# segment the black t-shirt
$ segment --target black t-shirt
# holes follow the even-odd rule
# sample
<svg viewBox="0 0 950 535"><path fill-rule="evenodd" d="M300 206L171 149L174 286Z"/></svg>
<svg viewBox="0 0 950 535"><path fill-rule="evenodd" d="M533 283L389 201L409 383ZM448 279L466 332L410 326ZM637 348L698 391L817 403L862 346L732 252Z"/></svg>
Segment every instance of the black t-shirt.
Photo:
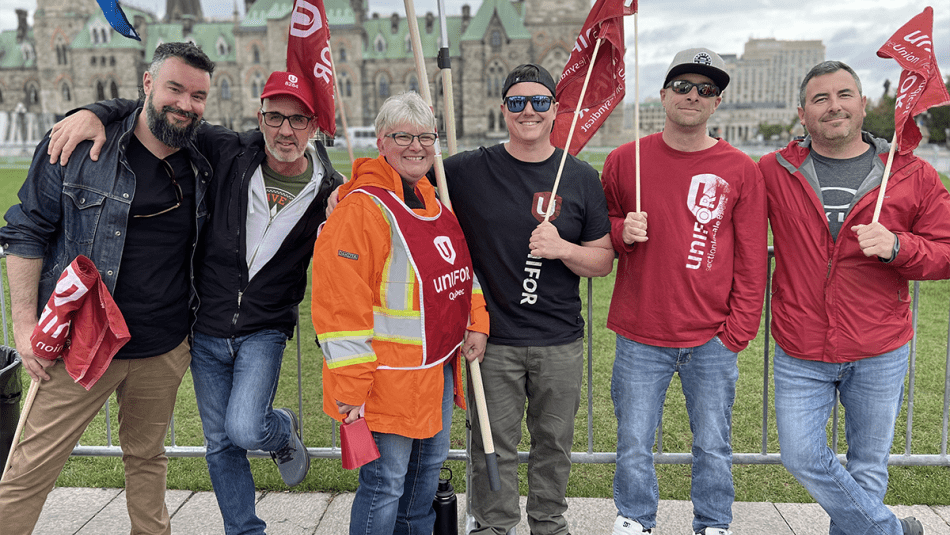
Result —
<svg viewBox="0 0 950 535"><path fill-rule="evenodd" d="M534 163L520 161L509 155L503 144L458 154L445 161L446 176L451 200L470 249L476 274L484 291L490 317L490 343L512 346L549 346L570 343L583 335L583 322L579 292L579 277L560 261L529 257L529 236L543 219L562 154L559 148L546 161ZM576 244L600 239L609 233L610 226L605 198L597 173L590 165L569 155L556 193L559 200L557 210L551 220L562 238Z"/></svg>
<svg viewBox="0 0 950 535"><path fill-rule="evenodd" d="M114 298L128 325L131 339L117 354L115 358L125 359L150 357L168 352L182 342L189 332L189 257L195 222L195 182L194 171L186 151L180 150L162 160L153 155L133 134L130 139L126 155L135 177L135 189L126 230L125 242L114 294ZM173 180L180 186L180 194L174 185Z"/></svg>
<svg viewBox="0 0 950 535"><path fill-rule="evenodd" d="M874 166L876 155L874 147L868 146L867 150L861 155L853 158L843 159L826 158L813 150L811 154L814 162L815 171L822 193L822 200L832 237L836 240L846 216L855 200L855 196L861 185L871 172Z"/></svg>

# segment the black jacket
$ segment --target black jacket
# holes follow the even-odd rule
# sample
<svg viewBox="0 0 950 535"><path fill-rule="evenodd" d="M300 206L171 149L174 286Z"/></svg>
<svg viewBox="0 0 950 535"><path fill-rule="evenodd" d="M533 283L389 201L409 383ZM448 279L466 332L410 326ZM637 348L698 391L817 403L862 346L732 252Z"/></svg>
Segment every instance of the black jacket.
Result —
<svg viewBox="0 0 950 535"><path fill-rule="evenodd" d="M245 335L264 329L277 329L291 337L297 320L295 308L303 299L307 284L307 273L319 225L325 220L325 210L329 194L344 181L343 176L334 170L324 147L316 142L316 155L326 171L316 197L301 220L297 222L272 259L249 282L244 231L246 222L249 182L255 171L265 159L265 144L261 131L237 133L223 127L204 123L198 129L197 148L210 162L214 173L206 198L210 215L202 230L195 258L198 303L193 309L196 315L194 330L211 336L228 337ZM135 101L118 99L87 106L105 123Z"/></svg>

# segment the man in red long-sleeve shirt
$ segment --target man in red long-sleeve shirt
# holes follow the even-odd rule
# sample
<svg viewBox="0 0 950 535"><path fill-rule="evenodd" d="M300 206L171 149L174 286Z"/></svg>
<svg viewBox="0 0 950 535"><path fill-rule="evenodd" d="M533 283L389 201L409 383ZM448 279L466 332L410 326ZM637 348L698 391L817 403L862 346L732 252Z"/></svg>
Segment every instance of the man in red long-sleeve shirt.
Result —
<svg viewBox="0 0 950 535"><path fill-rule="evenodd" d="M727 535L732 518L731 510L734 494L731 472L731 417L738 374L737 355L757 333L762 309L767 263L766 198L761 172L747 155L707 133L707 122L722 100L721 93L729 81L723 60L711 49L687 49L675 55L660 93L666 116L664 132L644 137L639 143L641 174L641 208L637 210L635 176L637 144L628 143L611 152L604 165L603 180L611 223L611 240L620 260L607 326L618 334L611 391L618 423L617 467L613 489L618 512L614 535L650 532L656 524L658 489L652 451L666 393L674 372L680 375L693 435L693 473L691 497L694 507L693 531L698 534Z"/></svg>

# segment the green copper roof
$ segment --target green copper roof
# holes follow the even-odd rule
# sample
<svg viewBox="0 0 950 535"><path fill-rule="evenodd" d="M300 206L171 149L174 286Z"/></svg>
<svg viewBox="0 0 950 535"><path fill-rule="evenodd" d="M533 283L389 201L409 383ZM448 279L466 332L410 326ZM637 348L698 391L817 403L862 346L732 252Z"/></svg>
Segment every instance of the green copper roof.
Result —
<svg viewBox="0 0 950 535"><path fill-rule="evenodd" d="M508 39L530 39L531 35L523 23L523 15L515 8L510 0L484 0L472 19L461 40L483 40L489 24L496 13Z"/></svg>
<svg viewBox="0 0 950 535"><path fill-rule="evenodd" d="M12 69L25 68L34 68L36 64L33 29L29 28L24 44L33 52L24 57L22 45L17 43L16 38L17 30L9 30L0 32L0 68L8 68Z"/></svg>
<svg viewBox="0 0 950 535"><path fill-rule="evenodd" d="M257 0L251 7L239 25L246 28L266 25L268 20L280 19L289 16L294 4L293 0ZM355 15L348 0L324 0L324 8L326 12L328 23L332 26L354 25L355 21ZM362 0L365 4L367 0Z"/></svg>
<svg viewBox="0 0 950 535"><path fill-rule="evenodd" d="M396 31L393 34L390 17L366 20L364 24L367 38L367 48L364 52L364 59L401 59L412 56L411 48L406 46L409 34L408 18L400 17ZM426 32L426 17L417 17L421 43L424 57L435 58L439 50L441 38L441 29L439 18L435 17L431 33ZM457 16L447 17L447 32L449 36L449 43L450 57L460 57L460 49L458 37L461 33L461 18ZM381 41L383 45L381 52L377 47L377 41Z"/></svg>
<svg viewBox="0 0 950 535"><path fill-rule="evenodd" d="M213 62L233 62L237 60L235 41L232 22L215 22L211 23L194 24L191 38L209 57Z"/></svg>
<svg viewBox="0 0 950 535"><path fill-rule="evenodd" d="M116 49L143 48L143 43L134 39L125 37L112 29L101 10L88 18L82 30L76 36L70 46L74 48ZM143 16L150 32L156 18L151 13L129 6L123 5L122 9L126 14L130 22L134 23L136 16ZM94 38L93 30L105 29L106 41L102 42Z"/></svg>

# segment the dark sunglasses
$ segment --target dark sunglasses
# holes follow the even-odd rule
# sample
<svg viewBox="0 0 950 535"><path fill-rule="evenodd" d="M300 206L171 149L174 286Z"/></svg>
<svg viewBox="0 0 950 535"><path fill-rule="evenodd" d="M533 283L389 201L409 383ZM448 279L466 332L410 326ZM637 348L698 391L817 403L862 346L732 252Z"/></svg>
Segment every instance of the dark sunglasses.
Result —
<svg viewBox="0 0 950 535"><path fill-rule="evenodd" d="M179 184L176 182L174 170L168 162L164 160L160 160L161 166L168 175L176 198L176 203L172 206L155 213L149 214L134 215L133 217L140 218L146 218L153 217L164 214L180 207L184 199L183 196L183 192Z"/></svg>
<svg viewBox="0 0 950 535"><path fill-rule="evenodd" d="M545 112L549 110L554 99L553 96L535 95L533 96L509 96L504 99L509 112L514 113L520 113L525 109L529 98L533 108L536 112Z"/></svg>
<svg viewBox="0 0 950 535"><path fill-rule="evenodd" d="M687 94L691 91L693 87L697 88L698 95L703 97L710 98L717 97L721 94L721 90L714 83L694 83L684 80L673 80L664 87L671 88L675 93L682 94Z"/></svg>

